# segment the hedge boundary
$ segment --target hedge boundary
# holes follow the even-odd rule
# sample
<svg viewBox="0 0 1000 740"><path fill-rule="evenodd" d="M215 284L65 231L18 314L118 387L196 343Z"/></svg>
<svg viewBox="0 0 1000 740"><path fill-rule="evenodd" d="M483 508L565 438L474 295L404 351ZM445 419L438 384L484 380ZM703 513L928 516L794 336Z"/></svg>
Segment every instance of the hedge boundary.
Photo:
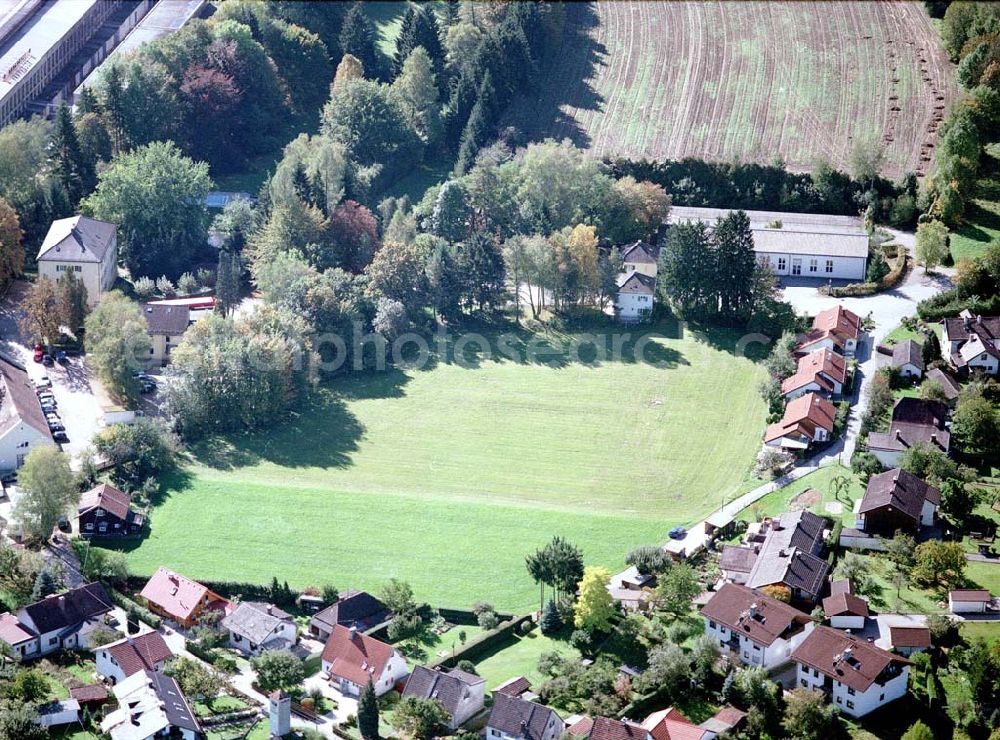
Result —
<svg viewBox="0 0 1000 740"><path fill-rule="evenodd" d="M533 614L529 614L512 618L490 631L483 633L449 655L427 664L429 668L451 668L457 665L461 660L469 660L474 662L488 652L490 652L510 639L521 626L527 623L534 623Z"/></svg>
<svg viewBox="0 0 1000 740"><path fill-rule="evenodd" d="M855 283L840 287L820 288L820 292L835 297L859 297L872 295L896 287L902 280L908 269L912 267L912 260L908 255L906 250L901 248L898 252L895 262L890 271L879 282L869 282Z"/></svg>
<svg viewBox="0 0 1000 740"><path fill-rule="evenodd" d="M135 613L139 619L155 629L159 629L162 625L162 619L132 599L116 590L112 589L109 592L114 603L128 613Z"/></svg>

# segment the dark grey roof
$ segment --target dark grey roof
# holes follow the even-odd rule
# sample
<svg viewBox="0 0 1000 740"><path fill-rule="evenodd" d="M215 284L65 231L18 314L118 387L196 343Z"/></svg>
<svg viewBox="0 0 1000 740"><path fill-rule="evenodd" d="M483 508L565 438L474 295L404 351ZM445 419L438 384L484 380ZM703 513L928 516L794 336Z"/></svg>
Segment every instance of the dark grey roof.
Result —
<svg viewBox="0 0 1000 740"><path fill-rule="evenodd" d="M146 675L151 681L152 687L159 698L163 703L163 708L169 723L173 726L199 733L201 729L185 697L174 679L163 674L151 671L145 671Z"/></svg>
<svg viewBox="0 0 1000 740"><path fill-rule="evenodd" d="M116 230L116 224L79 215L53 221L43 241L36 259L52 259L61 262L101 262L109 248L113 247Z"/></svg>
<svg viewBox="0 0 1000 740"><path fill-rule="evenodd" d="M416 666L407 681L402 696L437 700L453 718L463 699L469 695L472 686L483 683L486 679L455 669L446 673L421 666Z"/></svg>
<svg viewBox="0 0 1000 740"><path fill-rule="evenodd" d="M658 250L645 242L639 240L631 244L623 247L620 251L621 256L625 262L640 264L656 264L658 259Z"/></svg>
<svg viewBox="0 0 1000 740"><path fill-rule="evenodd" d="M186 330L190 322L190 307L176 305L148 303L143 305L143 314L147 322L149 334L157 335L176 336L182 335Z"/></svg>
<svg viewBox="0 0 1000 740"><path fill-rule="evenodd" d="M632 272L619 283L618 290L619 293L645 294L652 295L655 290L655 279L642 273L636 272Z"/></svg>
<svg viewBox="0 0 1000 740"><path fill-rule="evenodd" d="M241 602L234 611L222 620L222 625L227 629L246 638L251 642L259 645L272 635L282 622L290 620L290 615L272 605L261 602Z"/></svg>
<svg viewBox="0 0 1000 740"><path fill-rule="evenodd" d="M338 624L348 627L355 626L366 629L386 620L390 614L385 605L365 591L349 590L342 593L338 601L314 615L309 623L325 627L328 632Z"/></svg>
<svg viewBox="0 0 1000 740"><path fill-rule="evenodd" d="M869 481L859 509L860 514L887 507L892 507L906 514L914 520L919 520L925 499L935 504L940 504L940 491L906 470L894 469L871 477Z"/></svg>
<svg viewBox="0 0 1000 740"><path fill-rule="evenodd" d="M57 595L51 595L40 601L22 607L40 634L61 630L81 624L85 621L109 612L113 609L113 602L100 583L94 582Z"/></svg>
<svg viewBox="0 0 1000 740"><path fill-rule="evenodd" d="M560 725L561 721L554 711L541 705L501 693L494 692L493 697L494 703L489 716L487 726L510 736L530 740L538 740L542 737L553 716Z"/></svg>
<svg viewBox="0 0 1000 740"><path fill-rule="evenodd" d="M823 518L809 511L800 510L791 512L785 512L774 518L771 529L768 535L768 540L773 542L772 546L777 546L783 548L795 547L808 552L815 552L820 548L826 523Z"/></svg>
<svg viewBox="0 0 1000 740"><path fill-rule="evenodd" d="M818 596L829 570L829 564L811 553L797 548L783 548L769 538L764 544L747 581L747 586L751 588L761 588L768 585L782 584L791 589L798 589L814 598Z"/></svg>
<svg viewBox="0 0 1000 740"><path fill-rule="evenodd" d="M949 413L947 405L940 401L909 397L905 397L898 400L893 407L892 422L897 423L917 424L933 426L943 430Z"/></svg>
<svg viewBox="0 0 1000 740"><path fill-rule="evenodd" d="M906 364L911 364L923 371L924 365L922 353L923 349L922 345L913 340L905 340L894 345L892 352L892 367L899 368Z"/></svg>
<svg viewBox="0 0 1000 740"><path fill-rule="evenodd" d="M986 343L990 343L1000 339L1000 316L975 316L966 318L961 316L944 319L945 328L949 339L953 341L967 341L972 335L978 335Z"/></svg>
<svg viewBox="0 0 1000 740"><path fill-rule="evenodd" d="M950 432L932 425L915 424L902 422L892 422L888 433L878 433L874 432L869 435L868 444L869 449L902 452L917 444L928 443L944 453L948 452L950 445Z"/></svg>
<svg viewBox="0 0 1000 740"><path fill-rule="evenodd" d="M757 554L752 548L727 545L722 550L720 561L720 569L730 571L750 573L757 558Z"/></svg>

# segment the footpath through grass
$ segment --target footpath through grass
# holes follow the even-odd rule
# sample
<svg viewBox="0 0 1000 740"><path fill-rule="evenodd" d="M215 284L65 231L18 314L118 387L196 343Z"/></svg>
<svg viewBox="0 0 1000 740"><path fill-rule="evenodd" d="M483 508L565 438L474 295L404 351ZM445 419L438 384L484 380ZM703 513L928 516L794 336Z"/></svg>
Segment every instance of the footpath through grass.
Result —
<svg viewBox="0 0 1000 740"><path fill-rule="evenodd" d="M151 536L129 555L131 568L142 575L166 564L194 578L266 582L273 576L299 587L312 584L376 589L390 576L409 580L419 597L441 606L467 607L480 598L506 610L534 606L537 589L524 571L524 556L558 533L583 548L587 562L619 567L630 546L663 541L672 525L694 522L743 489L764 425L765 408L756 390L764 370L733 352L736 333L675 336L676 328L666 325L649 343L645 355L659 364L621 360L584 363L561 351L524 361L474 356L465 368L447 357L422 370L396 370L334 379L313 406L288 423L256 435L239 435L197 448L197 459L152 512ZM553 345L579 337L550 336Z"/></svg>

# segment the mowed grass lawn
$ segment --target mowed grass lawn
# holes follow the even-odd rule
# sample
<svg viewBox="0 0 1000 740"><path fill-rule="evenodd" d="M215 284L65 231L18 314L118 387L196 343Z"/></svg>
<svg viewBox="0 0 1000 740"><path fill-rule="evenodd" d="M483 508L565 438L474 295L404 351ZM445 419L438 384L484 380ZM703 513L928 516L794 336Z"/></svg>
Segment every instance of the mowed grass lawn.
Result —
<svg viewBox="0 0 1000 740"><path fill-rule="evenodd" d="M694 522L749 485L747 479L764 424L765 409L757 391L763 368L733 352L736 333L686 334L680 339L669 324L649 344L645 355L658 363L623 361L579 362L560 353L535 362L480 358L470 367L443 360L424 370L392 370L335 379L320 392L317 403L289 422L255 435L239 435L196 448L196 460L152 512L151 535L129 555L132 570L143 575L164 564L194 578L265 582L276 576L299 588L309 584L376 589L391 576L409 580L419 597L441 606L467 607L480 598L510 611L535 606L538 590L525 573L524 556L558 534L581 546L587 561L618 568L630 546L663 541L672 525Z"/></svg>

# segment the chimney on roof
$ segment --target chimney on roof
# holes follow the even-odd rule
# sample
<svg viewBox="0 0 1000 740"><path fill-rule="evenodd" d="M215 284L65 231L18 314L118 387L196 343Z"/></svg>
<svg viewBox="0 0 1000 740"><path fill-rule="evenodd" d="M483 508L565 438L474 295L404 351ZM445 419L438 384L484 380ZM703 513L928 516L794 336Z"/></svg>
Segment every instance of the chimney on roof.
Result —
<svg viewBox="0 0 1000 740"><path fill-rule="evenodd" d="M897 428L895 431L895 438L900 441L902 441L902 437L901 430Z"/></svg>
<svg viewBox="0 0 1000 740"><path fill-rule="evenodd" d="M356 638L357 634L357 629L356 625L351 625L349 628L349 639L353 640Z"/></svg>
<svg viewBox="0 0 1000 740"><path fill-rule="evenodd" d="M267 604L266 607L266 612L268 615L272 615L273 610L273 606L271 604Z"/></svg>

